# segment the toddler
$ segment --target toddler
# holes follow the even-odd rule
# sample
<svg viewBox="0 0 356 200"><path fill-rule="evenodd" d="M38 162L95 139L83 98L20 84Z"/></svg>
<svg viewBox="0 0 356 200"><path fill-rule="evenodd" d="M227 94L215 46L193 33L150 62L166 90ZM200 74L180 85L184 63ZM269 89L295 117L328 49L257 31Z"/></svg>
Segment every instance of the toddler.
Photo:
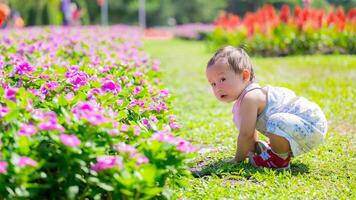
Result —
<svg viewBox="0 0 356 200"><path fill-rule="evenodd" d="M209 82L217 99L223 102L234 102L232 110L234 122L239 131L235 161L241 161L249 157L250 163L256 167L263 167L277 169L289 169L291 158L307 152L321 143L325 137L327 130L327 121L322 111L317 104L313 103L302 97L296 96L294 92L288 89L280 87L268 86L262 87L254 81L254 73L250 59L246 52L242 49L228 46L217 51L207 64L206 74ZM269 144L257 140L257 130L269 138Z"/></svg>

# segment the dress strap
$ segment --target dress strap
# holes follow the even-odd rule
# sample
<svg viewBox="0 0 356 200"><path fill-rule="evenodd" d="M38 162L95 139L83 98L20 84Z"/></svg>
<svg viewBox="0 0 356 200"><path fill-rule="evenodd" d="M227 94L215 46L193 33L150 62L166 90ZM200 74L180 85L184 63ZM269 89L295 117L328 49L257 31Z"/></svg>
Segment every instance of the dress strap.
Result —
<svg viewBox="0 0 356 200"><path fill-rule="evenodd" d="M262 89L262 87L261 87L256 83L252 83L247 86L246 87L243 92L242 92L238 98L240 102L242 101L244 97L247 93L256 89Z"/></svg>

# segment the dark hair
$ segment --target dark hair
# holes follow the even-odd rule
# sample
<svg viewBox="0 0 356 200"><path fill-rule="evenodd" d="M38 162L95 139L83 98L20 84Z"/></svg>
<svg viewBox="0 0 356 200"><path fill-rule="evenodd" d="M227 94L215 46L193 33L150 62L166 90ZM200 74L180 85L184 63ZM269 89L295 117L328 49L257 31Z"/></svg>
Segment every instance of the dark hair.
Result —
<svg viewBox="0 0 356 200"><path fill-rule="evenodd" d="M250 58L244 49L231 46L227 46L218 50L214 55L209 61L207 65L207 69L208 68L213 65L220 59L225 59L230 68L236 73L241 73L244 69L248 69L249 70L251 75L250 77L250 81L253 81L255 78L253 68L251 63Z"/></svg>

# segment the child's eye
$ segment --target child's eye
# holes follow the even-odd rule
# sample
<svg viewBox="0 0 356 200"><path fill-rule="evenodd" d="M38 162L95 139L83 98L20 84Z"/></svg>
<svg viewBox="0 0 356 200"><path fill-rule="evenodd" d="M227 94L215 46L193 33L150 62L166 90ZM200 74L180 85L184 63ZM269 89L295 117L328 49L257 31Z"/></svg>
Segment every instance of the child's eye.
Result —
<svg viewBox="0 0 356 200"><path fill-rule="evenodd" d="M215 83L211 83L211 86L214 87L215 87L216 84Z"/></svg>
<svg viewBox="0 0 356 200"><path fill-rule="evenodd" d="M220 81L220 82L224 82L226 79L225 78L221 78Z"/></svg>

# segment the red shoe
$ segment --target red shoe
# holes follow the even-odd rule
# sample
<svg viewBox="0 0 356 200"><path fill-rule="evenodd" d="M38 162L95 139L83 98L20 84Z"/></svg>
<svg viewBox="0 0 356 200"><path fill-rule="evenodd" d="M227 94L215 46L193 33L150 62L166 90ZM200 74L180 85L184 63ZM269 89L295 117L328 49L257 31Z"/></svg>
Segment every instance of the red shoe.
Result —
<svg viewBox="0 0 356 200"><path fill-rule="evenodd" d="M270 143L267 143L261 140L257 140L255 144L255 152L256 154L260 154L265 151L271 148L271 147Z"/></svg>
<svg viewBox="0 0 356 200"><path fill-rule="evenodd" d="M258 155L249 154L249 158L250 162L253 166L261 168L265 167L267 168L280 170L289 169L290 167L290 160L291 156L285 159L280 158L279 156L274 153L273 153L271 149L267 149L267 150Z"/></svg>

